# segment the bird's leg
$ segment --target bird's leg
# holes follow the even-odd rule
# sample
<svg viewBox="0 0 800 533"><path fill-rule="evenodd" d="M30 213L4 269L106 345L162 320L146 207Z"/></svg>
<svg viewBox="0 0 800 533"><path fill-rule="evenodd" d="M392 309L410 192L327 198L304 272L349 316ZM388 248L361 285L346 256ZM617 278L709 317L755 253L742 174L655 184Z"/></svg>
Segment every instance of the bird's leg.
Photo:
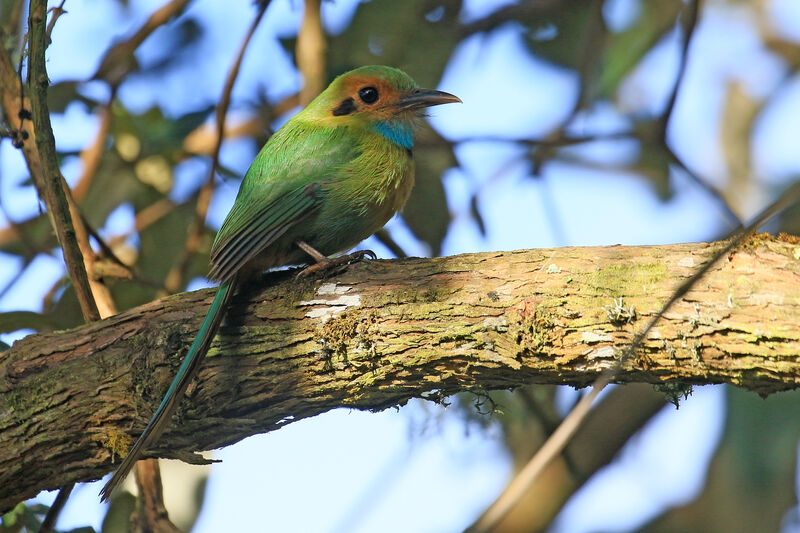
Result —
<svg viewBox="0 0 800 533"><path fill-rule="evenodd" d="M328 270L335 267L349 264L353 262L362 260L366 257L373 259L377 258L376 254L370 250L361 250L345 255L331 259L322 254L307 243L303 241L297 241L295 244L315 260L315 264L311 265L300 272L297 277L305 277L315 273Z"/></svg>
<svg viewBox="0 0 800 533"><path fill-rule="evenodd" d="M330 259L305 242L306 241L297 241L296 245L313 258L317 264L326 264L330 262Z"/></svg>

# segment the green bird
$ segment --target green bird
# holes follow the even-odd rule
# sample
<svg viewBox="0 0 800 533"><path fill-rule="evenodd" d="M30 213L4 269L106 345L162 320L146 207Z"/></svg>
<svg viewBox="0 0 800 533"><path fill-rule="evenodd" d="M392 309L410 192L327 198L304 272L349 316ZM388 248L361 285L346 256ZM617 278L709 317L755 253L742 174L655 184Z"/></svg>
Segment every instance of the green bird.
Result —
<svg viewBox="0 0 800 533"><path fill-rule="evenodd" d="M212 246L209 279L221 283L196 337L154 415L119 467L100 492L102 500L107 500L113 490L127 475L146 448L160 436L207 352L223 318L228 303L238 284L254 278L267 269L288 265L316 262L300 274L306 274L373 253L365 251L334 259L327 257L350 249L382 227L406 202L414 182L412 153L414 128L424 109L431 106L462 101L454 95L436 90L418 88L412 78L399 69L385 66L365 66L340 75L315 99L274 134L264 146L245 175L235 202Z"/></svg>

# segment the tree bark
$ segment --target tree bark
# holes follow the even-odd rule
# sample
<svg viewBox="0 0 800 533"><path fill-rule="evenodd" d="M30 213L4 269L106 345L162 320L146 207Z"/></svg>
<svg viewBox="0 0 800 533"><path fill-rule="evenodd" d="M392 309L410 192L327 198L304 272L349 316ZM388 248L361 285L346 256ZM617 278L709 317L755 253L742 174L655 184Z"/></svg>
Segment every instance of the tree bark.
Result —
<svg viewBox="0 0 800 533"><path fill-rule="evenodd" d="M640 247L594 247L473 254L441 258L364 262L332 278L295 281L292 272L271 273L260 285L244 287L236 297L195 383L191 386L171 428L162 437L150 455L194 460L192 452L220 447L338 407L380 410L419 397L435 400L459 391L513 388L529 382L586 386L614 362L621 349L669 296L673 288L719 248L719 243ZM30 335L0 356L0 509L66 483L97 479L114 468L113 458L125 452L158 404L211 302L213 289L171 296L98 322L63 332ZM762 394L796 388L800 381L800 246L761 235L718 263L662 320L638 352L617 375L616 382L730 383Z"/></svg>

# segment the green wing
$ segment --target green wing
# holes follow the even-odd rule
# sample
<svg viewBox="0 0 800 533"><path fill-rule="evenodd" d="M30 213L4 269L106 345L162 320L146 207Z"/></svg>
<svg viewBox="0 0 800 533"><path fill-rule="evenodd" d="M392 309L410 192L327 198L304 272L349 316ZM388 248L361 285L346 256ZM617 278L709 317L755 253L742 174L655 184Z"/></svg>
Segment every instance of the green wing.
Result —
<svg viewBox="0 0 800 533"><path fill-rule="evenodd" d="M264 206L253 205L251 209L232 211L226 222L231 221L229 226L238 230L220 231L212 249L209 278L213 280L226 281L245 264L280 237L290 228L318 209L321 205L320 184L313 183L283 195Z"/></svg>
<svg viewBox="0 0 800 533"><path fill-rule="evenodd" d="M345 166L359 154L354 141L345 128L320 128L293 119L277 132L262 150L247 173L233 207L218 233L212 248L209 278L218 281L227 281L244 265L272 244L287 231L320 208L324 200L323 184L335 180Z"/></svg>

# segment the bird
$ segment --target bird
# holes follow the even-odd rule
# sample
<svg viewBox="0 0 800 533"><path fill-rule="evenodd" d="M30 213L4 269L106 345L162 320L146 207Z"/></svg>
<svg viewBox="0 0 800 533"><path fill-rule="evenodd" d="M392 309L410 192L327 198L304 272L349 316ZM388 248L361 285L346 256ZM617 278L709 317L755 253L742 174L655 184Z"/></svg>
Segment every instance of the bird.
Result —
<svg viewBox="0 0 800 533"><path fill-rule="evenodd" d="M208 278L219 286L206 316L164 397L144 430L100 493L101 501L107 501L115 487L123 481L141 455L164 431L211 344L237 286L256 279L266 270L289 265L311 264L299 275L307 275L369 256L375 258L373 251L365 250L342 256L330 257L349 250L381 228L405 204L414 183L413 146L415 128L429 106L462 102L457 96L439 90L419 88L408 74L394 67L373 65L360 67L336 77L324 91L274 133L260 151L242 180L237 196L212 245Z"/></svg>

